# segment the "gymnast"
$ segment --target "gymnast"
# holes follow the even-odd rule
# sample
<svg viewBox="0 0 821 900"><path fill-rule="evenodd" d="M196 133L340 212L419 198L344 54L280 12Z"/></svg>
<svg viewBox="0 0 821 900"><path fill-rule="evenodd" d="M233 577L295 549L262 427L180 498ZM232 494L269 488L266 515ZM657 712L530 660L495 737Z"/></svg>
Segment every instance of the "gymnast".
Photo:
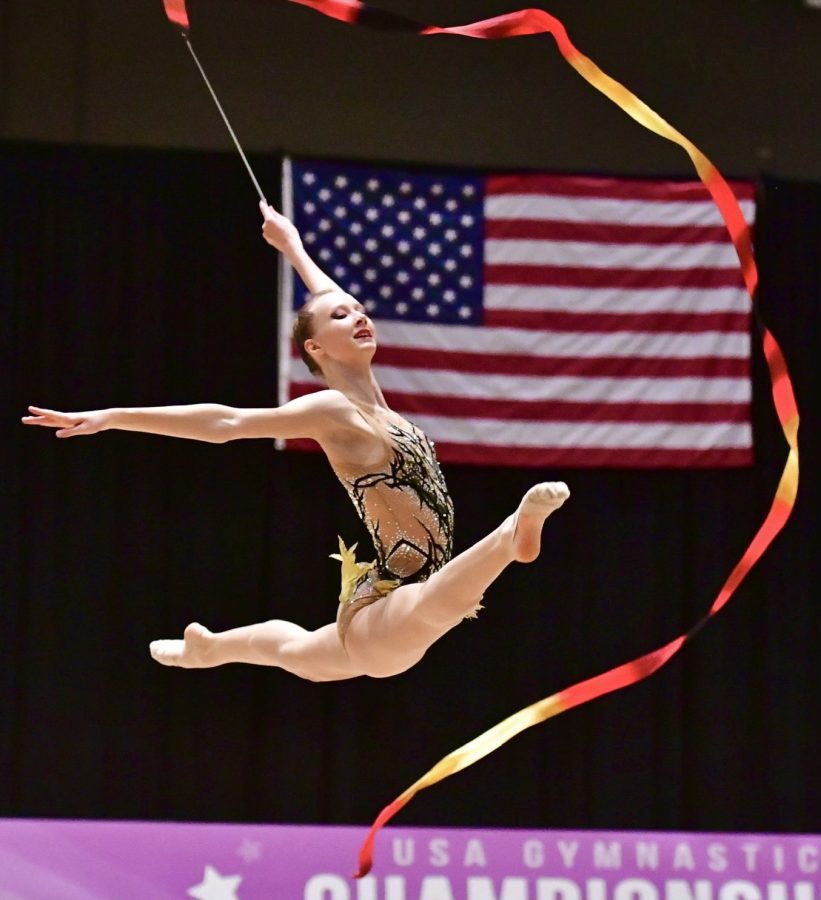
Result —
<svg viewBox="0 0 821 900"><path fill-rule="evenodd" d="M118 429L219 443L244 438L311 438L319 444L371 535L377 556L375 563L360 563L340 539L342 583L336 622L310 632L289 621L273 620L216 633L197 623L189 624L182 639L152 641L150 655L161 664L186 668L205 668L236 662L278 667L316 683L363 676L386 677L401 673L418 662L429 647L464 618L475 616L485 591L511 562L532 562L539 554L543 522L570 494L564 482L538 484L526 492L517 510L482 540L452 559L453 507L431 443L422 432L389 407L371 369L378 334L364 307L330 278L308 257L294 223L263 202L263 238L288 259L311 293L294 321L294 340L309 370L323 380L328 388L273 408L243 409L211 404L142 408L116 408L71 414L32 406L22 423L55 428L59 439Z"/></svg>

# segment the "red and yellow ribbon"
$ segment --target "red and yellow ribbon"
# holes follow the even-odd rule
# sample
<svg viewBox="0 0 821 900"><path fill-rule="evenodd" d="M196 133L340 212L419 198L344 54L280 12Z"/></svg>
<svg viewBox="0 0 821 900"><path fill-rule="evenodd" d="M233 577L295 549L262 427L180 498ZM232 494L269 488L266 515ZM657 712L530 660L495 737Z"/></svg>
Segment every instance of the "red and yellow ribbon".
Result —
<svg viewBox="0 0 821 900"><path fill-rule="evenodd" d="M773 400L789 452L772 505L759 530L718 593L708 612L692 629L657 650L574 685L522 709L443 758L383 810L375 820L360 851L358 878L363 876L371 869L374 842L377 832L420 791L477 762L522 731L574 707L643 680L663 666L711 618L728 602L735 590L786 523L794 506L798 488L799 462L797 439L799 415L783 352L770 332L762 327L763 348L771 379ZM499 39L546 33L552 35L562 56L582 77L644 127L684 149L719 210L738 255L745 285L753 302L759 281L749 226L730 187L711 161L690 141L618 81L614 80L572 44L561 21L541 9L525 9L466 25L449 27L428 26L397 15L374 9L357 0L289 0L342 22L423 35L448 34L480 39ZM170 18L183 29L188 27L183 0L164 0Z"/></svg>

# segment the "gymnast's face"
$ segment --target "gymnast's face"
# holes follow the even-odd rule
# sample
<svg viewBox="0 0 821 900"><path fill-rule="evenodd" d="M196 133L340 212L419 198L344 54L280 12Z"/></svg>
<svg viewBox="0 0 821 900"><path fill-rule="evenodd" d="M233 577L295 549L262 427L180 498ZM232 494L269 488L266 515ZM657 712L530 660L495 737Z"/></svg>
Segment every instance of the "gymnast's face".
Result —
<svg viewBox="0 0 821 900"><path fill-rule="evenodd" d="M319 296L310 301L310 311L312 318L313 334L305 343L306 349L320 367L327 361L337 361L342 363L360 365L364 362L369 365L376 350L376 330L363 305L352 296L342 291L334 291Z"/></svg>

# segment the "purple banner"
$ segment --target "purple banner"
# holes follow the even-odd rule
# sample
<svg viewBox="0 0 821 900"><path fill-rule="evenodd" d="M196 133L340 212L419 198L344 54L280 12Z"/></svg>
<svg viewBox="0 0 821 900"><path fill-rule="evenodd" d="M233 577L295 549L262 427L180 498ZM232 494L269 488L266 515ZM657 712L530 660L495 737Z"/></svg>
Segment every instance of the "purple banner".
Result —
<svg viewBox="0 0 821 900"><path fill-rule="evenodd" d="M0 900L327 900L821 900L821 836L388 828L379 836L373 874L358 882L350 879L364 827L222 825L28 820L0 820Z"/></svg>

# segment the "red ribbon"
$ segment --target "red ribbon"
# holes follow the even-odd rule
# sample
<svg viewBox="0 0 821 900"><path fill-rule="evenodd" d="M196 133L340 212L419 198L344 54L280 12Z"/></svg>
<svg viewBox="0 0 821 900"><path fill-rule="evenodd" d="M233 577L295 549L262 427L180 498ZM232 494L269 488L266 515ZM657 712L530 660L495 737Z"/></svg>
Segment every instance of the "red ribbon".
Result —
<svg viewBox="0 0 821 900"><path fill-rule="evenodd" d="M799 464L797 438L799 415L784 356L769 330L763 328L763 346L772 384L773 399L783 433L790 449L772 505L762 525L722 587L706 615L692 629L657 650L570 687L525 708L447 756L383 810L375 820L360 851L358 877L364 876L370 869L376 832L420 790L476 762L523 730L571 708L644 680L664 665L727 603L737 588L789 519L797 495ZM449 27L430 26L369 7L358 0L288 0L342 22L392 30L411 31L423 36L446 34L482 39L500 39L545 33L552 35L562 56L579 74L643 126L682 147L689 155L699 176L719 210L738 256L746 288L753 302L759 281L752 249L750 228L728 184L704 153L622 85L611 78L572 44L562 23L542 9L525 9L466 25ZM188 28L182 0L164 0L170 19Z"/></svg>

